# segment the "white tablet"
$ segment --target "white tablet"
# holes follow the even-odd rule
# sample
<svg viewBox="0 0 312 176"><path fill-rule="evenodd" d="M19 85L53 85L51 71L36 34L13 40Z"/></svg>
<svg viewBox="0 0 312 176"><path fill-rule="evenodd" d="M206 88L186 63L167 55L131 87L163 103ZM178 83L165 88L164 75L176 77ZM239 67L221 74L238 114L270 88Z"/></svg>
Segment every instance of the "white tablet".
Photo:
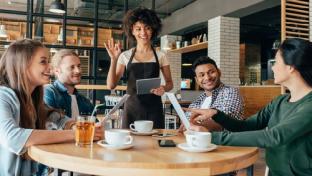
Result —
<svg viewBox="0 0 312 176"><path fill-rule="evenodd" d="M117 104L106 114L104 119L102 120L104 121L110 119L110 116L117 111L119 107L123 105L130 96L129 94L125 94Z"/></svg>
<svg viewBox="0 0 312 176"><path fill-rule="evenodd" d="M150 78L148 79L142 79L136 80L136 84L137 94L140 95L147 94L151 94L151 89L157 88L160 87L161 79L159 78Z"/></svg>
<svg viewBox="0 0 312 176"><path fill-rule="evenodd" d="M168 97L175 110L180 118L183 124L188 131L190 127L190 123L188 119L187 119L185 114L177 100L174 94L175 93L168 93L170 92L166 93L166 94Z"/></svg>

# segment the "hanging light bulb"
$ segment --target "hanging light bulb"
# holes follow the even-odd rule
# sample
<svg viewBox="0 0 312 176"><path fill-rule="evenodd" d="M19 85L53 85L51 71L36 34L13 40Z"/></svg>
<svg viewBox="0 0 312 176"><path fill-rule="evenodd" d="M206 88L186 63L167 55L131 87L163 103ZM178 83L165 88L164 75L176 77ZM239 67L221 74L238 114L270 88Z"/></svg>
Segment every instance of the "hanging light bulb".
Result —
<svg viewBox="0 0 312 176"><path fill-rule="evenodd" d="M7 37L7 33L5 29L5 25L1 24L0 27L0 37L6 38Z"/></svg>
<svg viewBox="0 0 312 176"><path fill-rule="evenodd" d="M67 11L65 11L65 7L63 3L62 4L61 0L56 0L52 2L50 6L49 11L53 13L63 14Z"/></svg>

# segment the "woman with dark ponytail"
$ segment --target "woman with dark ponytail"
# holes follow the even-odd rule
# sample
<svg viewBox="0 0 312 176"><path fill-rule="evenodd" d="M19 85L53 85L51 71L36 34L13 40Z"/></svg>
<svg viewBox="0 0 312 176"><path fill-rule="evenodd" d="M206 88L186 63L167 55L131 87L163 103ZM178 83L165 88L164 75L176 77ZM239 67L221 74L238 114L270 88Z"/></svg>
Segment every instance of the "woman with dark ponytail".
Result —
<svg viewBox="0 0 312 176"><path fill-rule="evenodd" d="M248 118L244 121L239 121L229 117L224 113L215 109L202 110L198 109L189 109L192 113L191 121L196 121L211 118L229 131L225 132L212 132L212 143L223 145L242 146L252 146L266 148L266 162L269 168L269 176L287 176L312 176L312 47L311 42L296 38L291 39L286 39L279 48L276 54L275 64L272 68L274 73L274 79L275 83L288 88L290 93L284 94L276 98L269 104L256 114ZM191 129L197 131L206 131L210 130L201 126L191 125Z"/></svg>

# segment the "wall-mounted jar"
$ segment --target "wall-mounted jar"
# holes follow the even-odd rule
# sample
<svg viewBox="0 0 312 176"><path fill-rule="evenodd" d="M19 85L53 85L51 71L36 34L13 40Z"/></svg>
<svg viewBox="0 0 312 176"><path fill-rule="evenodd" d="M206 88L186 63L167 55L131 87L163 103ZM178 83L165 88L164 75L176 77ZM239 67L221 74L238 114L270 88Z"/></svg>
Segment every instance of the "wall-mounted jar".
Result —
<svg viewBox="0 0 312 176"><path fill-rule="evenodd" d="M176 49L177 49L181 48L181 41L176 41Z"/></svg>
<svg viewBox="0 0 312 176"><path fill-rule="evenodd" d="M188 41L184 41L183 43L183 47L189 46L188 45Z"/></svg>

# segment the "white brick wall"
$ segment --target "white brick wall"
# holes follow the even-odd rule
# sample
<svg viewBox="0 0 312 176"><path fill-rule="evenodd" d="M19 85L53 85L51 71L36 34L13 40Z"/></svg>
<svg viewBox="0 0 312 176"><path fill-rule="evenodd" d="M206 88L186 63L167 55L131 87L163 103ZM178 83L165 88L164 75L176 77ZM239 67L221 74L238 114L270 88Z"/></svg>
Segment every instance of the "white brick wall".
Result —
<svg viewBox="0 0 312 176"><path fill-rule="evenodd" d="M223 83L233 86L239 86L239 52L240 51L239 44L239 39L240 29L239 25L240 23L239 18L224 17L220 16L209 20L208 23L208 56L215 60L222 73L221 79Z"/></svg>
<svg viewBox="0 0 312 176"><path fill-rule="evenodd" d="M171 74L173 82L173 85L174 87L171 92L176 92L180 90L181 78L181 62L182 58L181 53L178 53L168 52L165 50L162 51L166 52L167 56L168 59L170 64ZM170 35L166 35L161 37L161 46L163 47L165 42L167 42L164 40L168 40L172 42L177 40L181 40L181 36ZM162 79L162 85L164 82L163 77Z"/></svg>
<svg viewBox="0 0 312 176"><path fill-rule="evenodd" d="M173 89L169 92L177 93L175 92L180 91L181 77L181 63L182 57L180 53L167 52L165 51L167 55L170 65L171 74L173 82ZM162 73L161 76L161 83L163 86L165 82ZM165 96L166 95L162 96L162 101L164 101L168 98Z"/></svg>
<svg viewBox="0 0 312 176"><path fill-rule="evenodd" d="M180 90L181 78L181 64L182 57L180 53L167 52L167 56L170 63L171 74L173 82L174 87L171 92L176 92Z"/></svg>

